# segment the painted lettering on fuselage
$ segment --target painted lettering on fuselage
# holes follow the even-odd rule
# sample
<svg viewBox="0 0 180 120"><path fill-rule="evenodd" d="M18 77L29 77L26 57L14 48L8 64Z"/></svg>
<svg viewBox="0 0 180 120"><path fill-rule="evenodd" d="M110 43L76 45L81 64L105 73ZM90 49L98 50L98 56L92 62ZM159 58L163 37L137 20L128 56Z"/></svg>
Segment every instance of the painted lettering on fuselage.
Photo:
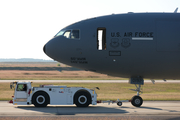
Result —
<svg viewBox="0 0 180 120"><path fill-rule="evenodd" d="M71 57L71 63L80 64L88 64L88 62L85 57Z"/></svg>
<svg viewBox="0 0 180 120"><path fill-rule="evenodd" d="M111 37L154 37L153 34L153 32L126 32L122 33L120 32L111 32Z"/></svg>

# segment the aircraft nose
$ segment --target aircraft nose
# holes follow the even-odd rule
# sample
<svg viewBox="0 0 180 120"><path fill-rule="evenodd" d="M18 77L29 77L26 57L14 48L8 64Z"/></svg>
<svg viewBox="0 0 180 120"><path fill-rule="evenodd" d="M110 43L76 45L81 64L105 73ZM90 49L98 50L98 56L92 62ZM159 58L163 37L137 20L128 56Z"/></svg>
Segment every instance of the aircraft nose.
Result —
<svg viewBox="0 0 180 120"><path fill-rule="evenodd" d="M46 45L44 45L43 50L46 55Z"/></svg>
<svg viewBox="0 0 180 120"><path fill-rule="evenodd" d="M59 52L59 48L62 48L58 45L62 45L60 44L59 43L59 39L52 39L46 43L43 48L43 52L49 57L55 60L58 55L57 55Z"/></svg>

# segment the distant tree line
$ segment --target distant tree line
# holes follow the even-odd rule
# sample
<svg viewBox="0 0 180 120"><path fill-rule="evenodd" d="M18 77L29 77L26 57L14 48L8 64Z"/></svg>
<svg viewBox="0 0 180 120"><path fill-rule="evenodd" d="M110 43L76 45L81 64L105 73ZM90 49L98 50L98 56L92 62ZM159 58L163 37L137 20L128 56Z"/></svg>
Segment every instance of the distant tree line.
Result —
<svg viewBox="0 0 180 120"><path fill-rule="evenodd" d="M9 59L2 58L1 57L0 62L57 62L53 60L36 59L30 58L23 58L17 59L13 58Z"/></svg>

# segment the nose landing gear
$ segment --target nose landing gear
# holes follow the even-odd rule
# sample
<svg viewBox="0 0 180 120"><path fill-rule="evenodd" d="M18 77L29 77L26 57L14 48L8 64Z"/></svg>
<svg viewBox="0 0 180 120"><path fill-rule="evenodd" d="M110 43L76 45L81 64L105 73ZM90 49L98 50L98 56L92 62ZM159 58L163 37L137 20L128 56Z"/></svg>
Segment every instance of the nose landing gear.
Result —
<svg viewBox="0 0 180 120"><path fill-rule="evenodd" d="M143 101L143 99L139 96L133 96L131 100L131 104L136 107L140 107L142 105Z"/></svg>
<svg viewBox="0 0 180 120"><path fill-rule="evenodd" d="M144 82L143 78L139 77L132 77L129 81L130 84L135 84L136 88L137 89L131 89L129 90L137 91L137 95L133 96L131 100L131 104L136 107L139 107L143 104L143 100L139 95L143 93L141 90L141 85L145 84L144 83Z"/></svg>

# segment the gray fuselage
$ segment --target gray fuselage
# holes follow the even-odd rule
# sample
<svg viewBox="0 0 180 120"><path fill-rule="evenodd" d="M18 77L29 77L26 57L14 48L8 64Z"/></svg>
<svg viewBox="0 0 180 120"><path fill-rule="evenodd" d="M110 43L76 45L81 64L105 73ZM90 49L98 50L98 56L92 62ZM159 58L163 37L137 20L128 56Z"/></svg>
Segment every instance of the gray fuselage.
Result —
<svg viewBox="0 0 180 120"><path fill-rule="evenodd" d="M180 79L180 13L130 13L128 14L122 14L105 16L84 20L71 25L61 30L61 34L57 35L52 39L44 46L44 50L47 55L53 59L60 62L64 63L68 65L82 69L115 76L129 78L135 76L140 76L144 78L157 79ZM68 30L70 35L75 31L78 32L78 37L75 39L66 35ZM103 41L99 41L100 38ZM99 48L100 45L103 48Z"/></svg>

